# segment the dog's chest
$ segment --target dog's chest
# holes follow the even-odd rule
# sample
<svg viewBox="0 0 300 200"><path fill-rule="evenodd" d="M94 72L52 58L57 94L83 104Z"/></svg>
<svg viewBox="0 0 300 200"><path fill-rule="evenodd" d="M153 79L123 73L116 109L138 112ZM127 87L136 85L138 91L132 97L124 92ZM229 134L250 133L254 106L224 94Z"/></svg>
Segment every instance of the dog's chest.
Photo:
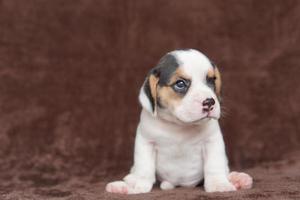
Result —
<svg viewBox="0 0 300 200"><path fill-rule="evenodd" d="M155 144L156 154L156 171L160 179L169 181L174 184L179 183L194 184L192 183L197 182L203 178L203 170L202 151L202 147L201 142L197 143L190 141L179 142L175 141L169 140L170 141L162 144L158 142Z"/></svg>
<svg viewBox="0 0 300 200"><path fill-rule="evenodd" d="M176 185L192 186L203 179L203 151L206 139L210 132L211 132L209 123L200 127L185 127L161 123L159 120L151 120L145 119L140 122L140 131L150 143L154 144L156 155L156 171L158 178L164 181L168 181Z"/></svg>

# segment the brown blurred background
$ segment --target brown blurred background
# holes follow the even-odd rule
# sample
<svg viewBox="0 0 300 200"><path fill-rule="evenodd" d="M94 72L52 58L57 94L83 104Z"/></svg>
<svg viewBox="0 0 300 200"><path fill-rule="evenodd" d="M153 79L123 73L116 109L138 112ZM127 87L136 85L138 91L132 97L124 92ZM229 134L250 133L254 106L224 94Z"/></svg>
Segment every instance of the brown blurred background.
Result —
<svg viewBox="0 0 300 200"><path fill-rule="evenodd" d="M155 65L160 57L167 52L179 48L195 48L201 50L217 64L223 73L225 116L221 121L231 165L235 168L246 168L267 161L280 159L285 155L298 149L300 144L300 66L300 2L295 0L261 1L218 0L208 1L193 0L189 1L171 0L151 1L131 0L127 1L117 0L57 0L53 1L45 0L0 0L0 169L4 171L15 170L25 172L17 178L21 180L36 178L39 185L39 177L23 175L34 169L46 173L55 171L79 175L90 173L95 174L95 181L101 176L127 171L132 163L133 145L136 127L139 120L140 107L137 100L138 91L148 70ZM5 179L11 176L2 175Z"/></svg>

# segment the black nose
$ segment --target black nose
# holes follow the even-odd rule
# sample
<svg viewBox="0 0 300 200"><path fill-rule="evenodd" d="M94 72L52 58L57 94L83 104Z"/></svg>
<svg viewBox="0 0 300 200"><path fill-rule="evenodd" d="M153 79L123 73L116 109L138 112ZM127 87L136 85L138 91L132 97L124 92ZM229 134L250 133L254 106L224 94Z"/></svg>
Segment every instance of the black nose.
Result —
<svg viewBox="0 0 300 200"><path fill-rule="evenodd" d="M208 106L208 108L212 107L215 103L215 100L212 98L206 98L208 99L204 100L202 104L204 105L202 106Z"/></svg>

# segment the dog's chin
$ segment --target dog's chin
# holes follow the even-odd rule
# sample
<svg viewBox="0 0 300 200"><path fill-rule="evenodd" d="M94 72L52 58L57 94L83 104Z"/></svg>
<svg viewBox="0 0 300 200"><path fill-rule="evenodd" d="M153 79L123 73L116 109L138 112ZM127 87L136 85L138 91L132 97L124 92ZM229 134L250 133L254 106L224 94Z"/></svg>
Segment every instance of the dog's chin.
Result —
<svg viewBox="0 0 300 200"><path fill-rule="evenodd" d="M169 112L163 111L165 112L160 112L158 113L158 117L163 120L173 123L181 125L200 125L208 122L211 120L218 120L220 116L215 114L202 115L197 117L189 117L187 116L185 117L181 115L177 115L170 112Z"/></svg>
<svg viewBox="0 0 300 200"><path fill-rule="evenodd" d="M207 122L211 120L218 120L220 118L220 114L216 113L211 113L203 115L196 117L190 117L192 118L187 117L183 118L182 116L176 116L176 119L180 121L181 123L188 124L202 124Z"/></svg>
<svg viewBox="0 0 300 200"><path fill-rule="evenodd" d="M177 119L182 123L183 123L187 125L191 125L202 124L207 122L211 120L217 120L217 118L208 116L204 116L196 119L185 120L187 119Z"/></svg>

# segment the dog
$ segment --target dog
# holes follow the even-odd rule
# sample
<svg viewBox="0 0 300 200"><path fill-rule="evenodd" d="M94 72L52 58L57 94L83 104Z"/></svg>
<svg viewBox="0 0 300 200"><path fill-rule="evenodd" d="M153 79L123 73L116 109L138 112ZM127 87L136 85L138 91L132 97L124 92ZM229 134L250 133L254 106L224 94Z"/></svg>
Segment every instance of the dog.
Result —
<svg viewBox="0 0 300 200"><path fill-rule="evenodd" d="M160 182L160 188L165 191L179 186L186 187L195 187L204 180L204 188L206 192L221 192L234 191L238 189L247 189L252 187L252 177L245 173L233 172L229 173L228 163L223 139L218 120L221 115L221 75L217 67L202 53L193 49L177 50L168 53L162 57L156 66L148 74L139 94L139 101L143 107L136 133L134 153L134 164L129 173L122 181L114 181L106 185L106 192L129 194L134 194L150 192L157 178Z"/></svg>

